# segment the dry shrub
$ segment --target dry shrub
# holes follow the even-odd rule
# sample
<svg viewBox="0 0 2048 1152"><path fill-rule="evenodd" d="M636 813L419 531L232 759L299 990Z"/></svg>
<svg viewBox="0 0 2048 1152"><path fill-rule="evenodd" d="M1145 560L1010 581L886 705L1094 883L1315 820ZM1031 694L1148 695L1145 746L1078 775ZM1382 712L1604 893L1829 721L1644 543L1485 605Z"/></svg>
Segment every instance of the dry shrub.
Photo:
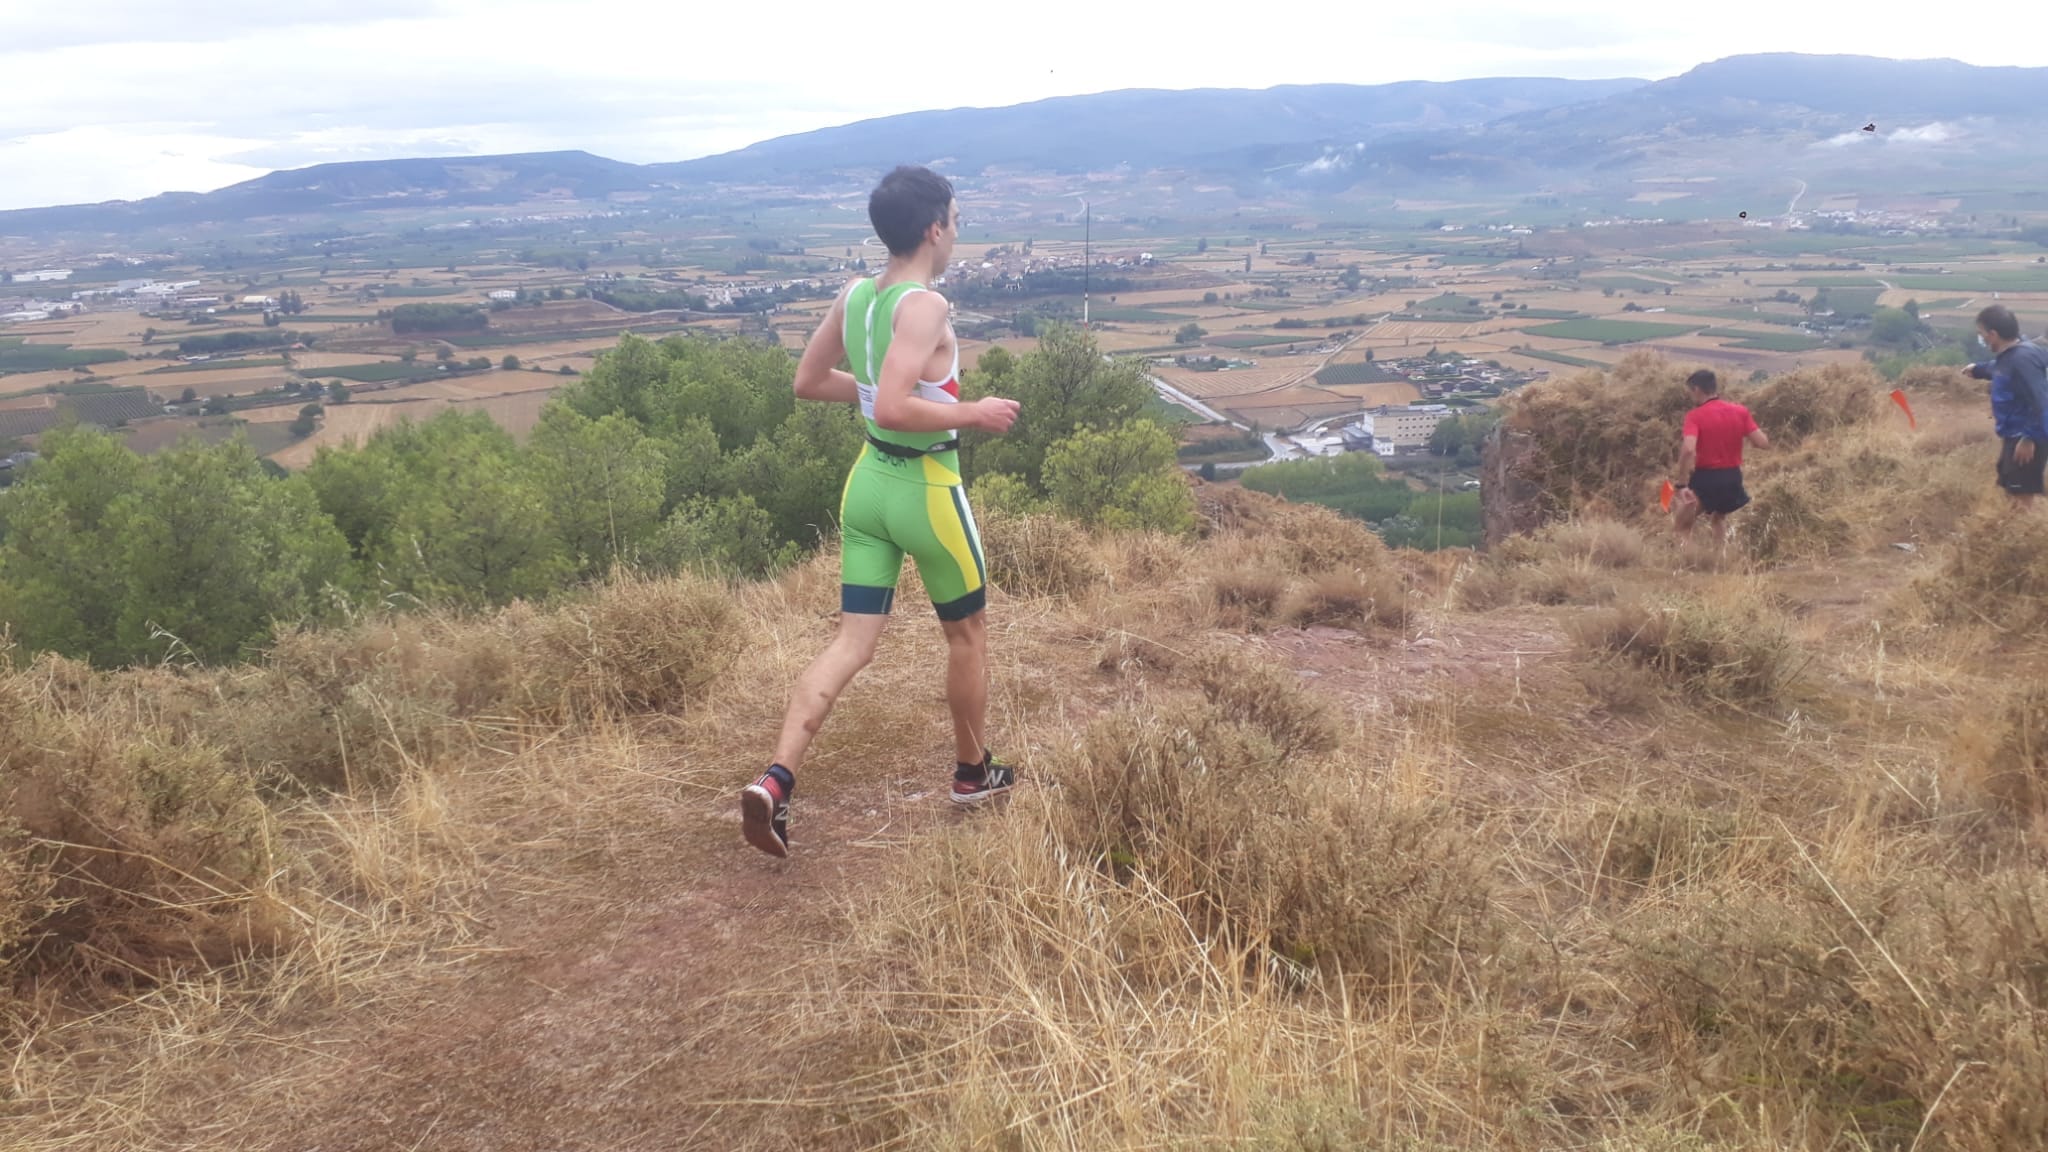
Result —
<svg viewBox="0 0 2048 1152"><path fill-rule="evenodd" d="M2048 521L2038 515L2017 516L2001 512L1974 517L1950 547L1938 571L1915 585L1930 615L1939 622L1983 621L2010 635L2029 635L2048 625Z"/></svg>
<svg viewBox="0 0 2048 1152"><path fill-rule="evenodd" d="M134 712L99 706L74 710L38 690L58 658L46 657L29 670L0 678L0 808L13 828L5 850L5 907L0 909L0 925L13 942L0 971L13 980L54 972L97 984L144 985L196 966L216 966L270 952L292 938L292 925L263 893L275 865L271 817L248 777L229 768L216 747L191 740Z"/></svg>
<svg viewBox="0 0 2048 1152"><path fill-rule="evenodd" d="M1510 537L1460 577L1457 587L1458 602L1468 609L1485 610L1525 603L1550 606L1607 604L1619 594L1619 582L1607 573L1641 564L1647 545L1640 532L1612 520L1562 521L1527 536Z"/></svg>
<svg viewBox="0 0 2048 1152"><path fill-rule="evenodd" d="M1976 784L2001 809L2024 820L2048 814L2048 687L2029 679L1994 695L1980 722L1959 725L1958 734L1962 755L1958 758L1976 772Z"/></svg>
<svg viewBox="0 0 2048 1152"><path fill-rule="evenodd" d="M1264 733L1283 756L1333 751L1337 744L1336 713L1328 701L1304 689L1297 675L1285 668L1246 659L1242 654L1219 648L1203 655L1192 671L1194 679L1221 716L1233 722L1248 725Z"/></svg>
<svg viewBox="0 0 2048 1152"><path fill-rule="evenodd" d="M1672 908L1659 929L1626 935L1629 980L1645 1047L1672 1063L1681 1082L1699 1084L1702 1094L1730 1093L1733 1111L1803 1117L1803 1131L1789 1134L1803 1147L1830 1143L1853 1129L1874 1147L1905 1148L1911 1143L1970 1152L2048 1147L2048 964L2048 880L2029 865L1965 878L1917 872L1861 883L1823 874L1808 856L1802 885L1778 896L1712 891Z"/></svg>
<svg viewBox="0 0 2048 1152"><path fill-rule="evenodd" d="M1794 647L1781 618L1754 600L1733 602L1680 595L1664 601L1633 600L1577 623L1580 643L1597 654L1611 653L1659 672L1688 696L1737 705L1777 699L1793 674Z"/></svg>
<svg viewBox="0 0 2048 1152"><path fill-rule="evenodd" d="M1406 592L1400 577L1390 570L1381 569L1362 571L1340 569L1300 580L1284 598L1281 615L1296 626L1319 625L1361 630L1375 624L1399 628L1407 618Z"/></svg>
<svg viewBox="0 0 2048 1152"><path fill-rule="evenodd" d="M1922 396L1938 396L1946 399L1964 401L1985 401L1989 383L1969 379L1963 375L1959 367L1927 365L1915 365L1903 370L1896 383L1897 387L1906 392L1909 401Z"/></svg>
<svg viewBox="0 0 2048 1152"><path fill-rule="evenodd" d="M1632 891L1651 891L1699 883L1728 868L1754 832L1751 822L1738 813L1698 805L1634 802L1599 806L1584 819L1576 843L1598 879L1625 884Z"/></svg>
<svg viewBox="0 0 2048 1152"><path fill-rule="evenodd" d="M746 635L727 588L721 583L695 578L648 579L622 575L588 598L549 611L503 617L518 647L522 673L514 703L524 715L543 722L566 723L628 712L678 713L704 697L716 681L731 669L744 645Z"/></svg>
<svg viewBox="0 0 2048 1152"><path fill-rule="evenodd" d="M1554 546L1557 552L1567 558L1584 562L1596 568L1612 570L1632 569L1643 563L1648 546L1641 531L1631 525L1610 519L1595 518L1566 521L1548 527L1539 535Z"/></svg>
<svg viewBox="0 0 2048 1152"><path fill-rule="evenodd" d="M584 597L544 610L519 602L493 615L470 618L409 616L373 621L351 630L284 633L259 667L234 679L232 694L253 705L225 712L230 754L255 773L320 789L383 787L401 775L473 746L518 736L524 729L557 727L627 712L681 712L733 666L745 638L739 617L723 584L686 574L658 580L624 574Z"/></svg>
<svg viewBox="0 0 2048 1152"><path fill-rule="evenodd" d="M1228 627L1255 627L1276 617L1289 584L1283 574L1251 562L1241 562L1210 571L1206 583L1208 600L1216 611L1219 622Z"/></svg>
<svg viewBox="0 0 2048 1152"><path fill-rule="evenodd" d="M1802 478L1775 479L1759 484L1746 518L1745 535L1752 555L1767 562L1814 560L1830 557L1848 546L1854 538L1853 526L1836 509L1836 502Z"/></svg>
<svg viewBox="0 0 2048 1152"><path fill-rule="evenodd" d="M1099 861L1190 910L1197 933L1224 940L1261 943L1294 962L1385 984L1419 978L1439 979L1501 943L1485 860L1445 806L1400 803L1292 759L1267 733L1296 734L1320 722L1297 711L1298 686L1253 681L1241 673L1218 684L1218 711L1126 709L1091 725L1081 751L1059 773L1062 800L1052 814L1060 842L1079 859ZM1219 712L1256 718L1254 723L1232 723Z"/></svg>
<svg viewBox="0 0 2048 1152"><path fill-rule="evenodd" d="M1099 584L1105 575L1096 560L1094 545L1085 529L1069 519L1048 513L1016 515L992 511L978 518L989 582L1010 595L1029 597L1043 596L1066 598Z"/></svg>
<svg viewBox="0 0 2048 1152"><path fill-rule="evenodd" d="M1758 389L1739 397L1777 447L1793 448L1812 436L1873 421L1880 411L1881 395L1890 389L1888 383L1867 364L1833 364L1804 368L1775 377Z"/></svg>
<svg viewBox="0 0 2048 1152"><path fill-rule="evenodd" d="M1672 466L1677 436L1690 401L1683 383L1689 370L1654 353L1635 350L1607 371L1590 370L1535 384L1519 391L1505 403L1504 422L1511 431L1527 434L1535 448L1518 463L1516 478L1533 486L1546 519L1579 515L1631 519L1654 507L1654 485Z"/></svg>
<svg viewBox="0 0 2048 1152"><path fill-rule="evenodd" d="M1336 570L1359 571L1389 567L1389 551L1380 537L1361 521L1315 504L1292 504L1284 506L1269 530L1283 545L1278 554L1295 574L1310 575Z"/></svg>

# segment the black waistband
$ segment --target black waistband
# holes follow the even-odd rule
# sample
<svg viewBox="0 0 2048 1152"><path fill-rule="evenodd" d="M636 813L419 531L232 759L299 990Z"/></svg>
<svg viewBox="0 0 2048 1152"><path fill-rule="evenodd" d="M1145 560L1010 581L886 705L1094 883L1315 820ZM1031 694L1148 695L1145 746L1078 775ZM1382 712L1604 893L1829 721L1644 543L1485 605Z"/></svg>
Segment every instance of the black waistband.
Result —
<svg viewBox="0 0 2048 1152"><path fill-rule="evenodd" d="M869 433L867 437L869 443L886 454L894 457L907 459L936 454L957 448L959 443L957 438L942 441L921 449L886 442Z"/></svg>

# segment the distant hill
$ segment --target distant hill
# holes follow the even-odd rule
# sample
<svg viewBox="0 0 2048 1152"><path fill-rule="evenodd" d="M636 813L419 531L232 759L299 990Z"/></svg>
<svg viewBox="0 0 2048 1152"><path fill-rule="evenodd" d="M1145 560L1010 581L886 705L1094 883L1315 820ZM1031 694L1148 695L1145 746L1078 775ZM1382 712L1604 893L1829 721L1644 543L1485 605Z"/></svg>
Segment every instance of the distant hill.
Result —
<svg viewBox="0 0 2048 1152"><path fill-rule="evenodd" d="M1859 168L1875 171L1977 170L1977 186L2004 178L2000 165L1985 165L1985 148L2010 149L2043 137L2048 124L2048 68L1978 67L1950 60L1896 60L1872 57L1768 54L1734 57L1702 65L1684 74L1589 101L1508 115L1476 128L1393 134L1350 158L1336 156L1326 176L1338 184L1466 179L1493 185L1525 184L1559 176L1681 171L1722 177L1770 167L1813 174Z"/></svg>
<svg viewBox="0 0 2048 1152"><path fill-rule="evenodd" d="M1130 90L1044 100L1001 108L967 108L904 114L772 139L731 153L654 168L665 177L687 181L760 181L795 178L855 169L864 173L898 162L944 162L950 170L974 173L990 167L1072 172L1128 166L1139 170L1196 164L1219 155L1290 146L1310 153L1324 141L1358 142L1408 130L1474 127L1504 116L1592 100L1641 87L1646 81L1493 78L1448 82L1404 82L1373 86L1335 85L1285 86L1262 90Z"/></svg>
<svg viewBox="0 0 2048 1152"><path fill-rule="evenodd" d="M1796 179L1847 173L1866 184L1935 185L1968 173L1970 187L2022 191L2014 175L2026 167L1985 162L1986 156L2048 138L2048 68L1981 68L1949 60L1767 54L1724 58L1663 81L1496 78L1439 83L1285 86L1262 90L1126 90L994 108L961 108L885 117L768 140L734 152L675 163L632 165L577 151L501 156L352 162L280 172L203 195L178 192L145 200L0 213L0 233L133 232L144 228L374 209L508 206L550 200L594 202L628 192L656 202L681 200L716 185L817 186L822 182L864 183L896 162L924 162L968 178L1002 172L1125 172L1135 179L1160 170L1210 177L1258 192L1447 191L1624 188L1638 176L1704 175L1731 186L1789 188Z"/></svg>

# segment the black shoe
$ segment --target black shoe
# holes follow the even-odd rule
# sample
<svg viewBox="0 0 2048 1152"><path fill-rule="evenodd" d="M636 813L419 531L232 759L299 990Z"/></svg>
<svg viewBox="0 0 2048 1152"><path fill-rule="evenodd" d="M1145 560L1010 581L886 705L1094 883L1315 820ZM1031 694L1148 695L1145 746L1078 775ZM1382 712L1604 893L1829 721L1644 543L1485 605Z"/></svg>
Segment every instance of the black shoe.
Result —
<svg viewBox="0 0 2048 1152"><path fill-rule="evenodd" d="M979 805L996 796L1009 792L1015 785L1015 769L1010 765L996 761L991 753L985 753L982 763L974 769L957 770L950 797L955 804L966 806Z"/></svg>
<svg viewBox="0 0 2048 1152"><path fill-rule="evenodd" d="M777 857L786 857L788 853L788 805L794 789L793 774L776 764L743 790L741 798L743 836L748 843L764 852Z"/></svg>

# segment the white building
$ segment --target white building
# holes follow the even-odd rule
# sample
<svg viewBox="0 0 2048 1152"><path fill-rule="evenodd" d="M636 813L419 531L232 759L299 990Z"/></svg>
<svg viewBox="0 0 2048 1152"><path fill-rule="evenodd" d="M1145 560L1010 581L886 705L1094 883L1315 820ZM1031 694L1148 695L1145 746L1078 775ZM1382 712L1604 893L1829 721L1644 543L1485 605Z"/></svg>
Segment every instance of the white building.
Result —
<svg viewBox="0 0 2048 1152"><path fill-rule="evenodd" d="M71 277L73 269L45 269L14 274L15 283L26 283L57 282L66 280Z"/></svg>
<svg viewBox="0 0 2048 1152"><path fill-rule="evenodd" d="M498 289L488 293L487 298L492 301L516 301L518 297L518 291L507 289Z"/></svg>
<svg viewBox="0 0 2048 1152"><path fill-rule="evenodd" d="M0 314L0 322L16 323L31 322L48 319L51 314L46 311L34 310L36 311L22 311Z"/></svg>
<svg viewBox="0 0 2048 1152"><path fill-rule="evenodd" d="M1360 417L1359 426L1373 438L1375 450L1384 454L1396 448L1410 448L1425 446L1438 424L1453 415L1447 405L1427 405L1385 406L1371 410Z"/></svg>
<svg viewBox="0 0 2048 1152"><path fill-rule="evenodd" d="M277 307L277 302L275 298L267 295L246 295L240 298L240 305L244 307L258 307L266 309L273 309Z"/></svg>

